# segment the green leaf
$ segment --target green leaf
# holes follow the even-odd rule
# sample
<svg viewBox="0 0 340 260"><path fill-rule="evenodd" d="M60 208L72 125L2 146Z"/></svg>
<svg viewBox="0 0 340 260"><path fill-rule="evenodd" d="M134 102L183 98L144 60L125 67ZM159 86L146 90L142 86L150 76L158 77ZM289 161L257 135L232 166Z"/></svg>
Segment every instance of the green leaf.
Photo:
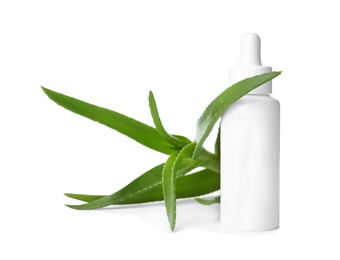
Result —
<svg viewBox="0 0 340 260"><path fill-rule="evenodd" d="M182 142L186 144L189 144L193 142L186 137L179 135L171 135L178 139Z"/></svg>
<svg viewBox="0 0 340 260"><path fill-rule="evenodd" d="M220 173L220 157L217 155L210 152L203 148L199 154L197 160L201 161L201 166L208 169L212 170L218 173Z"/></svg>
<svg viewBox="0 0 340 260"><path fill-rule="evenodd" d="M163 125L160 118L155 99L153 94L151 90L149 93L149 105L151 113L156 129L161 137L167 141L167 142L172 144L173 146L179 148L177 149L181 149L188 143L169 134L167 132L163 126Z"/></svg>
<svg viewBox="0 0 340 260"><path fill-rule="evenodd" d="M228 88L212 101L205 110L202 115L199 119L197 123L196 130L196 135L195 140L197 144L195 152L193 158L196 159L200 156L199 155L203 148L203 144L215 124L229 106L251 91L281 74L281 72L271 72L256 76L240 81Z"/></svg>
<svg viewBox="0 0 340 260"><path fill-rule="evenodd" d="M156 129L145 124L114 111L87 103L83 101L58 93L43 87L42 88L43 90L48 97L59 105L75 113L100 123L109 127L123 134L148 147L157 151L167 154L171 154L173 151L173 145L162 138Z"/></svg>
<svg viewBox="0 0 340 260"><path fill-rule="evenodd" d="M90 202L101 199L102 198L106 196L104 195L90 195L80 194L64 193L64 195L70 198L71 198L85 202Z"/></svg>
<svg viewBox="0 0 340 260"><path fill-rule="evenodd" d="M203 205L211 205L216 203L220 203L220 196L218 196L208 199L199 198L195 198L196 201Z"/></svg>
<svg viewBox="0 0 340 260"><path fill-rule="evenodd" d="M186 146L178 153L174 153L169 157L164 166L162 179L163 181L163 190L165 205L170 226L172 231L174 231L176 220L176 177L183 174L177 170L184 159L189 159L190 161L196 145L195 143L191 143ZM194 165L196 163L192 160Z"/></svg>
<svg viewBox="0 0 340 260"><path fill-rule="evenodd" d="M176 173L174 169L176 160L178 155L178 152L174 152L176 153L171 154L164 166L162 175L163 187L163 192L166 210L171 230L174 231L176 220Z"/></svg>
<svg viewBox="0 0 340 260"><path fill-rule="evenodd" d="M201 162L191 159L196 146L196 143L191 143L187 145L179 152L174 164L173 170L176 174L176 176L180 176L185 174L188 172L180 171L178 170L183 160L187 160L188 164L190 160L190 163L193 165L197 165L201 164Z"/></svg>
<svg viewBox="0 0 340 260"><path fill-rule="evenodd" d="M190 198L207 194L214 192L220 189L220 175L213 171L206 169L190 174L178 177L176 181L176 198L179 199L186 198ZM135 196L126 197L122 197L116 198L111 200L111 205L119 205L132 204L152 202L161 201L163 200L163 191L161 185L156 185L155 189L150 189L144 193L140 193ZM106 196L100 195L91 195L77 194L65 193L66 196L74 199L86 202L93 202ZM161 170L159 174L161 177Z"/></svg>
<svg viewBox="0 0 340 260"><path fill-rule="evenodd" d="M221 130L219 126L217 137L215 143L215 148L214 150L216 155L220 157L220 130Z"/></svg>
<svg viewBox="0 0 340 260"><path fill-rule="evenodd" d="M71 208L81 210L87 210L96 209L108 206L113 204L119 204L123 201L133 197L137 196L154 188L158 185L161 185L161 174L164 164L159 164L161 165L156 166L143 174L130 183L122 189L115 193L109 196L106 196L83 205L65 205Z"/></svg>
<svg viewBox="0 0 340 260"><path fill-rule="evenodd" d="M106 196L96 200L91 200L89 203L80 205L65 205L71 208L79 210L89 210L101 208L111 205L116 204L124 204L128 201L132 201L130 203L141 203L145 201L141 200L138 202L138 198L143 198L143 194L155 190L153 189L162 188L162 171L164 167L164 164L160 164L146 172L134 180L126 186L112 195ZM200 165L200 162L194 161L191 159L184 159L180 165L178 171L179 174L182 175L194 169ZM78 197L78 194L66 194L66 196L82 200L82 199L86 199L85 201L89 199L91 195L84 195L85 197Z"/></svg>
<svg viewBox="0 0 340 260"><path fill-rule="evenodd" d="M211 193L220 189L220 174L215 172L208 169L204 169L195 173L190 174L179 177L176 182L176 198L189 198L207 194Z"/></svg>

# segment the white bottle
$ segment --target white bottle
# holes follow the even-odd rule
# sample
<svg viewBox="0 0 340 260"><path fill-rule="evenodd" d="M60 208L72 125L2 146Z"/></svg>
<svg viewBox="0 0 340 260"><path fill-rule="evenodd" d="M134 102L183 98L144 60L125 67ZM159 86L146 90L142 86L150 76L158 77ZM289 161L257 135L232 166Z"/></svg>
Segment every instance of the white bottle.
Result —
<svg viewBox="0 0 340 260"><path fill-rule="evenodd" d="M279 102L269 95L272 89L270 81L252 91L229 107L222 117L221 124L221 193L220 216L222 224L232 229L251 231L259 231L275 229L279 226L279 149L280 107ZM231 85L243 79L272 71L271 67L261 66L260 51L260 39L258 35L252 33L244 35L241 41L241 54L239 66L230 68L230 81Z"/></svg>

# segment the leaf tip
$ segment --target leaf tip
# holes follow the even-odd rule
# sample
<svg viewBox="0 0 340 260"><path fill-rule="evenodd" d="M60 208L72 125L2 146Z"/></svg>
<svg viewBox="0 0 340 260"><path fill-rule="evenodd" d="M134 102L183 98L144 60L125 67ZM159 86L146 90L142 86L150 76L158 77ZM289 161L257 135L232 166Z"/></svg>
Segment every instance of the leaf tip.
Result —
<svg viewBox="0 0 340 260"><path fill-rule="evenodd" d="M152 99L154 99L154 96L152 90L149 90L149 97L148 95L149 100Z"/></svg>
<svg viewBox="0 0 340 260"><path fill-rule="evenodd" d="M82 209L78 207L82 206L80 205L74 205L64 204L66 207L77 210Z"/></svg>
<svg viewBox="0 0 340 260"><path fill-rule="evenodd" d="M196 197L195 200L199 203L203 205L209 206L213 204L220 203L220 196L218 196L208 199L200 198Z"/></svg>
<svg viewBox="0 0 340 260"><path fill-rule="evenodd" d="M73 198L73 194L71 193L63 193L64 196L71 198ZM66 204L66 206L67 206L67 205Z"/></svg>
<svg viewBox="0 0 340 260"><path fill-rule="evenodd" d="M175 232L176 222L176 220L174 219L168 219L170 228L171 230L171 232Z"/></svg>
<svg viewBox="0 0 340 260"><path fill-rule="evenodd" d="M54 92L53 91L42 86L40 86L44 93L50 98L50 94Z"/></svg>
<svg viewBox="0 0 340 260"><path fill-rule="evenodd" d="M46 92L47 89L41 85L40 86L40 87L43 91L43 92L47 93Z"/></svg>
<svg viewBox="0 0 340 260"><path fill-rule="evenodd" d="M171 224L173 225L170 225L172 233L173 232L175 231L175 224Z"/></svg>
<svg viewBox="0 0 340 260"><path fill-rule="evenodd" d="M74 207L76 206L74 205L64 204L65 206L69 208L76 209ZM66 196L67 196L67 195L66 194Z"/></svg>

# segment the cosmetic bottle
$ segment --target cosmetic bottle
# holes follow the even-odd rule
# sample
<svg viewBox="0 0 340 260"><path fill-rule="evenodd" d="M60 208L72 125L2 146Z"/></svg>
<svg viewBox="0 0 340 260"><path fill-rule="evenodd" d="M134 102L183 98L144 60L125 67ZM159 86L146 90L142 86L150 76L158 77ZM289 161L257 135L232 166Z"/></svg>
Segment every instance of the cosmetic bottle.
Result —
<svg viewBox="0 0 340 260"><path fill-rule="evenodd" d="M232 229L250 231L262 231L278 228L279 224L279 159L280 125L280 107L279 102L271 97L272 87L272 82L270 81L253 90L229 107L223 115L221 121L221 193L220 218L223 225ZM239 66L230 68L230 85L246 78L272 71L271 67L262 66L260 55L260 37L252 32L243 36L241 40L241 50Z"/></svg>

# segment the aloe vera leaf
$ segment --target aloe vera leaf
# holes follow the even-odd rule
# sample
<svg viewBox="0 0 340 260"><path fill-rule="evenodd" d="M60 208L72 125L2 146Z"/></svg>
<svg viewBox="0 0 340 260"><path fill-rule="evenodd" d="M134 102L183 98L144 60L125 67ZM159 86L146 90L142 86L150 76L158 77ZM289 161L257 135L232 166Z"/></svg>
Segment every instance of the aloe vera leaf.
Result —
<svg viewBox="0 0 340 260"><path fill-rule="evenodd" d="M204 141L205 141L212 129L215 124L229 106L251 91L281 74L281 72L271 72L267 73L242 80L233 85L225 90L210 103L205 110L202 115L199 119L196 126L196 133L195 140L197 144L196 149L193 156L194 160L198 158L200 153L202 150Z"/></svg>
<svg viewBox="0 0 340 260"><path fill-rule="evenodd" d="M211 198L207 199L199 198L195 198L196 201L203 205L211 205L216 203L220 203L220 196L218 196Z"/></svg>
<svg viewBox="0 0 340 260"><path fill-rule="evenodd" d="M85 202L90 202L101 199L102 198L107 196L105 195L93 195L81 194L65 193L64 194L64 195L70 198Z"/></svg>
<svg viewBox="0 0 340 260"><path fill-rule="evenodd" d="M210 152L203 148L199 154L197 160L201 161L201 163L200 165L205 168L215 171L216 173L220 173L220 157L217 155ZM196 159L194 160L193 158L194 162Z"/></svg>
<svg viewBox="0 0 340 260"><path fill-rule="evenodd" d="M179 148L180 149L184 147L187 143L182 141L181 139L176 138L176 137L169 134L168 134L163 125L160 118L156 102L153 94L151 90L149 93L149 104L150 110L156 129L161 137L165 139L168 143L170 143L174 146Z"/></svg>
<svg viewBox="0 0 340 260"><path fill-rule="evenodd" d="M217 136L214 147L214 151L217 156L220 156L220 127L219 127Z"/></svg>
<svg viewBox="0 0 340 260"><path fill-rule="evenodd" d="M186 145L191 143L193 142L186 137L180 135L176 135L172 134L172 136L178 139Z"/></svg>
<svg viewBox="0 0 340 260"><path fill-rule="evenodd" d="M174 163L173 171L176 173L176 176L180 176L183 174L185 174L185 172L178 171L178 169L184 159L192 161L192 162L194 165L196 161L197 165L199 162L192 159L191 159L196 146L196 143L191 143L187 145L186 145L179 153Z"/></svg>
<svg viewBox="0 0 340 260"><path fill-rule="evenodd" d="M79 210L89 210L101 208L114 204L120 204L125 201L129 199L137 198L143 194L150 191L162 186L162 171L164 167L164 164L159 164L161 165L156 166L143 174L131 182L123 188L115 193L90 202L86 204L78 205L65 205L71 208ZM200 162L194 161L190 159L184 159L181 164L178 170L181 174L189 172L199 166L200 166ZM73 195L74 198L77 195Z"/></svg>
<svg viewBox="0 0 340 260"><path fill-rule="evenodd" d="M155 185L159 185L161 182L161 174L164 164L160 164L151 169L140 176L126 186L122 189L115 193L109 196L104 197L89 203L80 205L65 205L71 208L81 210L87 210L96 209L104 207L111 205L114 200L117 203L131 197L137 196L148 190L153 189Z"/></svg>
<svg viewBox="0 0 340 260"><path fill-rule="evenodd" d="M174 153L169 157L164 166L162 178L163 182L163 190L165 205L170 226L171 230L174 231L176 222L176 176L181 176L182 173L178 171L178 169L183 160L187 158L191 158L193 153L196 146L195 142L186 146L178 153Z"/></svg>
<svg viewBox="0 0 340 260"><path fill-rule="evenodd" d="M167 154L171 154L173 151L173 145L162 138L156 129L143 123L119 113L111 110L90 104L85 102L53 91L43 87L41 88L49 98L59 105L75 113L100 123L109 127L154 150Z"/></svg>
<svg viewBox="0 0 340 260"><path fill-rule="evenodd" d="M190 198L207 194L220 190L220 175L213 171L207 169L203 169L203 170L190 174L178 177L176 181L176 198L179 199L186 198ZM162 201L163 199L163 191L161 185L158 185L157 187L146 192L132 197L122 199L121 197L111 201L111 205L115 205L134 204L151 202ZM68 197L85 202L91 202L102 198L106 196L100 195L92 195L76 194L66 193L65 195Z"/></svg>
<svg viewBox="0 0 340 260"><path fill-rule="evenodd" d="M181 198L189 198L202 195L208 194L212 192L220 190L220 174L208 169L203 169L203 170L190 174L179 177L176 181L176 198L180 199Z"/></svg>
<svg viewBox="0 0 340 260"><path fill-rule="evenodd" d="M179 153L175 152L175 153L171 154L165 164L163 170L162 175L163 193L166 211L171 230L174 231L175 226L176 222L176 173L174 170L176 160Z"/></svg>

